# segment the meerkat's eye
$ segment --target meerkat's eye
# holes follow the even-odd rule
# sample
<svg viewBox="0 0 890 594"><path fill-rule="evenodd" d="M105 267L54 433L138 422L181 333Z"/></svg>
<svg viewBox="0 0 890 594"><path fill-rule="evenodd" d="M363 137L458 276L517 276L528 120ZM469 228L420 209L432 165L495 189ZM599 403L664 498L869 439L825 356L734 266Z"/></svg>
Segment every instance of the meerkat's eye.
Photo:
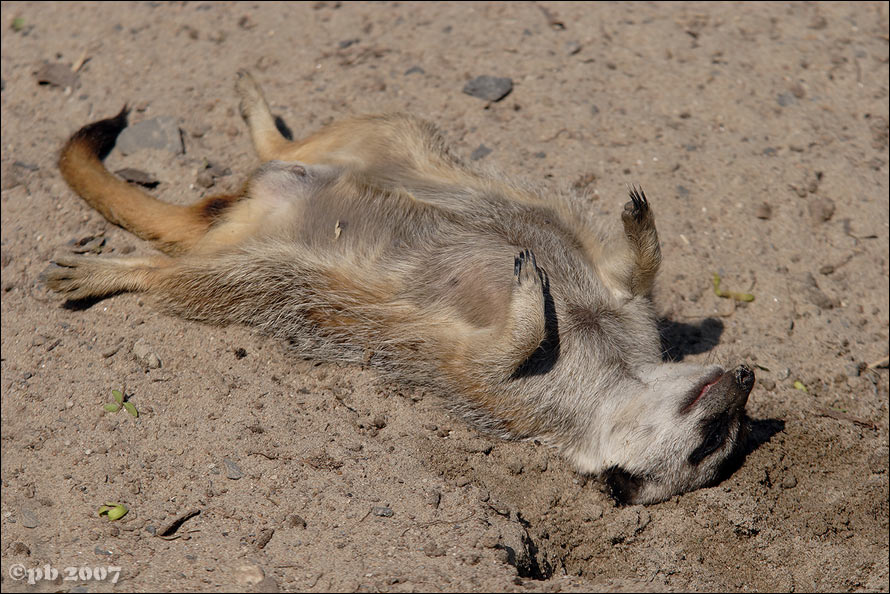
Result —
<svg viewBox="0 0 890 594"><path fill-rule="evenodd" d="M689 463L693 465L697 465L708 456L716 450L725 442L730 425L730 420L728 415L724 412L706 421L702 429L703 441L690 455L688 459Z"/></svg>

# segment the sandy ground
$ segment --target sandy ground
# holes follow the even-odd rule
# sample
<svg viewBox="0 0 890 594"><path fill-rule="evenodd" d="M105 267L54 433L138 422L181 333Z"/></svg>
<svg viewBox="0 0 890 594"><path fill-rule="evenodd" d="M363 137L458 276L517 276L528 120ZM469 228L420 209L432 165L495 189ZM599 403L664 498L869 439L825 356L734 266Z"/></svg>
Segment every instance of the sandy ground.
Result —
<svg viewBox="0 0 890 594"><path fill-rule="evenodd" d="M884 3L617 4L455 3L58 3L2 3L2 587L4 591L256 590L260 591L663 590L888 591L888 5ZM103 220L65 187L54 162L62 142L79 126L132 105L131 123L168 116L181 131L185 154L151 148L109 155L109 169L137 168L158 180L154 193L177 204L236 187L256 164L232 91L234 72L251 68L281 119L298 137L346 114L396 109L415 112L437 123L463 156L488 146L483 162L550 188L574 185L590 194L590 209L617 222L628 183L643 185L657 214L665 259L657 289L667 345L675 359L752 364L759 378L747 406L755 427L745 464L721 484L651 506L615 507L600 488L541 445L489 440L447 413L433 396L383 383L371 371L307 361L247 329L207 327L158 314L140 295L121 295L75 311L41 285L39 275L53 257L80 247L107 254L150 253L149 247ZM512 94L490 104L460 92L468 80L483 73L513 79ZM754 293L753 303L739 304L715 296L710 280L716 271L727 289ZM104 412L114 389L123 389L141 416ZM130 512L116 523L96 515L103 502L123 502ZM110 566L121 567L118 581L94 579ZM193 509L199 512L164 538L163 531ZM56 580L36 579L46 566L61 572Z"/></svg>

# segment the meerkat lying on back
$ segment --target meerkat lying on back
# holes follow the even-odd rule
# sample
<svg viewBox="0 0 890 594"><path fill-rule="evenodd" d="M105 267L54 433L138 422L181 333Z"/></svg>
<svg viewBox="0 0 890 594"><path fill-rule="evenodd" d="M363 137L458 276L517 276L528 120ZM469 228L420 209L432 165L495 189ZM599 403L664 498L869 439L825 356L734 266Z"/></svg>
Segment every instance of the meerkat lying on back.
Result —
<svg viewBox="0 0 890 594"><path fill-rule="evenodd" d="M126 109L116 117L90 124L74 134L63 149L58 166L70 187L110 221L153 243L165 255L145 258L61 257L47 274L48 286L70 299L95 298L125 291L142 291L154 296L166 309L188 318L219 324L242 323L287 340L304 353L331 360L370 361L392 378L433 388L458 412L483 430L508 439L536 439L555 447L583 473L603 473L614 497L622 503L651 503L712 483L741 440L745 423L744 408L755 377L745 365L728 371L713 365L663 363L651 292L661 257L653 215L643 192L634 189L622 215L624 236L607 240L574 197L547 195L477 172L453 155L433 125L407 115L363 116L332 124L302 141L290 142L280 134L261 91L248 73L239 73L236 85L243 115L262 163L238 194L209 197L191 206L167 205L110 174L101 162L126 124Z"/></svg>

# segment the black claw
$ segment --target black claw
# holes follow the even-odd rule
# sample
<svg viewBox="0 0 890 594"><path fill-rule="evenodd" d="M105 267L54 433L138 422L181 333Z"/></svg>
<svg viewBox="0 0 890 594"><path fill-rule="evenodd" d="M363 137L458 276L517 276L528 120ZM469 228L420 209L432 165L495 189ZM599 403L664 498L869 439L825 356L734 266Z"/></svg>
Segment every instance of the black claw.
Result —
<svg viewBox="0 0 890 594"><path fill-rule="evenodd" d="M629 192L631 200L632 200L636 209L640 209L644 208L648 206L648 201L642 188L637 188L636 186L632 186L630 192Z"/></svg>
<svg viewBox="0 0 890 594"><path fill-rule="evenodd" d="M648 201L641 187L632 186L629 192L631 203L627 205L632 207L632 209L628 209L637 221L641 221L644 215L649 208Z"/></svg>
<svg viewBox="0 0 890 594"><path fill-rule="evenodd" d="M531 269L540 275L542 274L536 263L536 258L534 252L526 248L521 251L514 259L514 276L516 279L517 283L521 284L521 275L524 267L531 266Z"/></svg>

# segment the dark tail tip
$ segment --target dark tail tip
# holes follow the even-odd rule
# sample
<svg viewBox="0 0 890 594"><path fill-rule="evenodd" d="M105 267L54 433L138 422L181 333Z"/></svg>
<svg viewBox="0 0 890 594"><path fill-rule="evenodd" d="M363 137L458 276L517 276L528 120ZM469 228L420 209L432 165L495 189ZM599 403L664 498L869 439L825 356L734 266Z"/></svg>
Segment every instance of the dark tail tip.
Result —
<svg viewBox="0 0 890 594"><path fill-rule="evenodd" d="M72 145L76 143L86 147L101 160L105 158L113 148L117 138L123 129L127 127L129 110L129 106L125 105L115 117L105 119L86 125L73 135L68 144Z"/></svg>

